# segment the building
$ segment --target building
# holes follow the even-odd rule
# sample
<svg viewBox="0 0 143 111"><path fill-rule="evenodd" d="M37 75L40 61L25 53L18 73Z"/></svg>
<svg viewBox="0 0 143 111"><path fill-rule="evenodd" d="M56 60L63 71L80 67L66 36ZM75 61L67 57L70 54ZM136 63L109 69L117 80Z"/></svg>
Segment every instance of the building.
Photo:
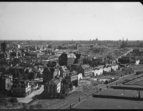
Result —
<svg viewBox="0 0 143 111"><path fill-rule="evenodd" d="M70 81L72 87L74 84L74 86L78 86L78 75L77 71L73 70L74 71L70 72Z"/></svg>
<svg viewBox="0 0 143 111"><path fill-rule="evenodd" d="M31 82L29 81L15 79L13 81L13 85L11 91L11 95L14 96L20 97L24 97L32 93L32 91Z"/></svg>
<svg viewBox="0 0 143 111"><path fill-rule="evenodd" d="M114 65L110 68L112 68L112 71L117 71L119 67L118 65Z"/></svg>
<svg viewBox="0 0 143 111"><path fill-rule="evenodd" d="M58 68L49 67L45 67L43 71L43 82L46 83L46 82L51 80L55 78L55 77L59 77L60 75L60 69Z"/></svg>
<svg viewBox="0 0 143 111"><path fill-rule="evenodd" d="M77 68L77 73L82 73L83 77L88 76L90 76L92 73L92 68L88 65L84 65L86 64L82 65L78 65L80 66Z"/></svg>
<svg viewBox="0 0 143 111"><path fill-rule="evenodd" d="M66 66L60 66L60 76L63 78L68 75L69 75L69 72Z"/></svg>
<svg viewBox="0 0 143 111"><path fill-rule="evenodd" d="M101 68L95 68L93 71L93 75L95 76L99 76L103 74L103 69Z"/></svg>
<svg viewBox="0 0 143 111"><path fill-rule="evenodd" d="M55 97L55 98L59 96L60 96L61 90L61 80L59 79L54 79L56 80L53 79L45 83L44 88L44 97Z"/></svg>
<svg viewBox="0 0 143 111"><path fill-rule="evenodd" d="M104 72L111 72L111 67L109 66L110 67L106 67L102 70L104 70Z"/></svg>
<svg viewBox="0 0 143 111"><path fill-rule="evenodd" d="M79 73L78 76L78 81L82 79L83 79L82 73Z"/></svg>
<svg viewBox="0 0 143 111"><path fill-rule="evenodd" d="M0 80L0 92L2 93L6 93L10 91L12 87L13 83L13 76L9 74L3 74L5 75L1 75Z"/></svg>
<svg viewBox="0 0 143 111"><path fill-rule="evenodd" d="M66 65L64 66L69 66L70 67L73 63L74 65L75 58L76 60L76 55L73 53L62 53L60 57L59 58L59 63L61 66Z"/></svg>

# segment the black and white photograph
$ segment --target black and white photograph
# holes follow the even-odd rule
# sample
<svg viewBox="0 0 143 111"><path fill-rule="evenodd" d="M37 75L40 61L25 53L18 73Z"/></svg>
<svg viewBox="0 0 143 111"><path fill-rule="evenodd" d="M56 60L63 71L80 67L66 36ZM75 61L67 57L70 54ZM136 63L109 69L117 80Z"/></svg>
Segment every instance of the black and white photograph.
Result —
<svg viewBox="0 0 143 111"><path fill-rule="evenodd" d="M63 2L9 2L4 2L0 2L0 110L5 109L36 109L40 110L45 109L56 109L54 110L63 109L63 110L70 109L74 110L77 109L137 109L143 109L143 6L141 2Z"/></svg>

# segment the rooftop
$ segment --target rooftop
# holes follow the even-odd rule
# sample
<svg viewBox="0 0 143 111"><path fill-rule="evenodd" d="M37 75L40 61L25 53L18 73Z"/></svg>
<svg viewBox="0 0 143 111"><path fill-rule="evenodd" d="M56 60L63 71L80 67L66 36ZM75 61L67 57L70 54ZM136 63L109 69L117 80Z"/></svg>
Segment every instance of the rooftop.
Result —
<svg viewBox="0 0 143 111"><path fill-rule="evenodd" d="M98 98L91 98L84 100L78 104L73 107L75 109L143 109L143 102L141 101L132 101L128 100L114 99Z"/></svg>

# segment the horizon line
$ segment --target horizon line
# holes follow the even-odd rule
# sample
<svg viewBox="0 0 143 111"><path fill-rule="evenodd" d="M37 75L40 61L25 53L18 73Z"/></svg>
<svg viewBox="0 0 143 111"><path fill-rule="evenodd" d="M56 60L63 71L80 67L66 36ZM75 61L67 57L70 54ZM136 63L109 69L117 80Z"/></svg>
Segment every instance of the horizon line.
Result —
<svg viewBox="0 0 143 111"><path fill-rule="evenodd" d="M10 40L2 39L4 40L0 40L1 41L96 41L96 39L90 40L37 40L39 39L31 40L25 39L21 40L15 39L16 40L12 40L8 39ZM123 41L122 40L126 41L125 39L113 40L99 40L98 38L98 41L121 41L119 40ZM131 41L143 41L143 40L128 40L127 41Z"/></svg>

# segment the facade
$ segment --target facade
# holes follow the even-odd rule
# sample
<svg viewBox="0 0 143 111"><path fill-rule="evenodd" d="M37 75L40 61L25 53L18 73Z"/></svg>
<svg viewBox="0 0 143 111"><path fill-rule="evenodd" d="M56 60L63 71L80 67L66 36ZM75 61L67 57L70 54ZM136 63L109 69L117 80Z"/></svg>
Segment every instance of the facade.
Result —
<svg viewBox="0 0 143 111"><path fill-rule="evenodd" d="M45 83L44 88L44 97L56 97L60 96L61 90L61 80L60 79L52 80L54 79L50 80L50 81Z"/></svg>
<svg viewBox="0 0 143 111"><path fill-rule="evenodd" d="M1 88L0 92L3 92L1 93L5 92L10 91L12 87L13 81L13 76L8 74L4 74L6 75L2 75L0 78L0 90Z"/></svg>
<svg viewBox="0 0 143 111"><path fill-rule="evenodd" d="M11 91L11 95L13 96L24 97L32 93L32 89L30 81L27 81L15 79L13 81L13 85Z"/></svg>

